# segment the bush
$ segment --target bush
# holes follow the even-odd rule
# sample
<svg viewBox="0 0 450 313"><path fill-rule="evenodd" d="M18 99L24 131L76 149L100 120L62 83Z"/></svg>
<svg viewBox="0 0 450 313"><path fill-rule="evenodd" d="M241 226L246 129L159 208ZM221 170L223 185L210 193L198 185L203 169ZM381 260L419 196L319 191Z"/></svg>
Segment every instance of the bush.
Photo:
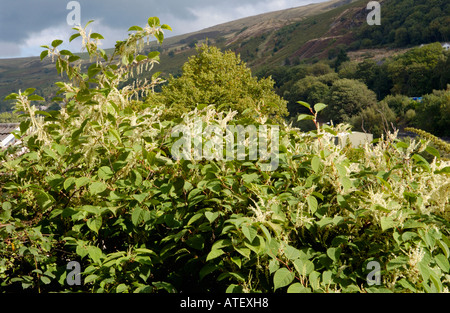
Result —
<svg viewBox="0 0 450 313"><path fill-rule="evenodd" d="M359 114L364 109L376 104L376 96L374 92L368 89L366 85L358 80L348 79L340 79L335 81L330 89L329 95L327 99L329 105L325 111L328 118L336 123L349 122L351 117Z"/></svg>
<svg viewBox="0 0 450 313"><path fill-rule="evenodd" d="M188 62L183 65L183 73L179 78L170 77L167 86L163 86L162 92L149 97L148 103L156 102L167 105L168 109L164 114L164 118L173 118L196 108L198 104L214 105L220 111L236 110L240 115L251 113L258 107L267 115L280 120L288 114L286 101L277 96L273 89L274 81L269 78L257 79L235 53L231 51L223 53L216 47L204 45L197 47L198 54L190 58Z"/></svg>
<svg viewBox="0 0 450 313"><path fill-rule="evenodd" d="M365 131L373 134L375 138L379 138L383 135L385 135L390 131L392 131L392 126L396 119L396 115L389 107L385 102L380 102L364 109L357 115L352 117L350 121L353 126L355 126L355 129L359 131Z"/></svg>
<svg viewBox="0 0 450 313"><path fill-rule="evenodd" d="M128 39L117 43L113 58L96 48L101 35L93 33L88 38L83 27L78 29L94 62L84 74L76 64L78 56L56 49L61 41L54 41L41 56L54 56L58 71L67 73L71 83L58 83L62 110L53 112L39 112L31 102L43 100L30 89L7 96L16 101L15 108L28 113L28 119L20 124L21 145L1 152L0 273L0 291L65 292L192 292L196 291L233 292L365 292L381 291L402 292L439 292L448 290L450 278L449 251L449 163L436 158L430 163L418 154L427 148L424 142L405 143L390 135L375 146L367 144L359 149L341 148L333 143L334 137L346 132L348 126L320 127L305 134L284 124L278 125L279 134L259 138L268 144L278 140L277 167L267 172L264 160L209 159L173 160L171 152L180 141L172 135L181 126L190 127L199 120L202 127L212 126L223 131L230 125L278 126L268 125L266 116L254 112L253 119L237 117L236 112L219 112L212 106L197 108L173 120L161 121L165 106L158 103L143 103L137 100L141 93L150 93L158 80L117 88L130 74L132 69L144 69L157 61L157 54L139 55L135 53L146 37L152 34L162 41L162 29L169 29L156 18L150 18L146 29L134 26ZM82 286L69 286L66 281L68 261L79 261L82 271ZM208 134L201 132L193 138L207 146ZM317 112L324 108L324 104L317 104L310 119L317 125ZM381 272L368 273L374 264L378 264Z"/></svg>
<svg viewBox="0 0 450 313"><path fill-rule="evenodd" d="M413 125L419 128L432 133L438 136L450 136L450 85L448 85L447 90L435 90L430 94L424 95L421 102L416 103L415 108L416 114Z"/></svg>

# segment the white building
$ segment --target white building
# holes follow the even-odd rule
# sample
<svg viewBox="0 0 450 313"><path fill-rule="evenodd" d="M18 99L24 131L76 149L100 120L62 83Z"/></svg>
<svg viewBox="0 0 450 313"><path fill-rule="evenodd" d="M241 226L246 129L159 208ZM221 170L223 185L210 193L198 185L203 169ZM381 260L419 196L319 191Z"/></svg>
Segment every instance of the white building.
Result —
<svg viewBox="0 0 450 313"><path fill-rule="evenodd" d="M0 123L0 148L4 148L10 145L15 143L17 140L12 133L13 131L18 130L19 130L19 124L17 123Z"/></svg>
<svg viewBox="0 0 450 313"><path fill-rule="evenodd" d="M340 145L341 147L345 147L348 141L351 145L351 146L356 148L360 146L360 145L364 145L366 142L371 143L373 140L373 134L366 133L362 132L358 132L352 131L352 133L341 133L334 137L334 142L336 145Z"/></svg>

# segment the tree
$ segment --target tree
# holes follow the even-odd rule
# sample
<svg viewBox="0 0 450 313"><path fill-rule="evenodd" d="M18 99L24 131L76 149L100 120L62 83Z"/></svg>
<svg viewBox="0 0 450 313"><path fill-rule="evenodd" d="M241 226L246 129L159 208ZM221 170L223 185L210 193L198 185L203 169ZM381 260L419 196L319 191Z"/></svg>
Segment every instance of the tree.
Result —
<svg viewBox="0 0 450 313"><path fill-rule="evenodd" d="M259 106L263 113L278 119L288 115L286 102L273 91L274 81L270 78L258 79L252 75L251 70L231 51L221 52L218 47L204 45L197 47L197 55L191 57L183 66L181 76L177 78L171 76L167 85L163 87L161 93L150 95L146 102L156 101L165 104L168 108L165 114L166 118L178 116L193 109L199 104L212 104L220 111L234 110L240 114L252 114Z"/></svg>
<svg viewBox="0 0 450 313"><path fill-rule="evenodd" d="M334 69L337 71L342 63L349 61L350 61L350 58L348 56L346 51L345 50L341 48L338 53L334 64Z"/></svg>
<svg viewBox="0 0 450 313"><path fill-rule="evenodd" d="M364 109L375 104L376 104L376 96L374 92L368 89L366 85L358 80L348 79L339 79L333 83L333 85L330 89L329 95L327 99L328 106L324 112L331 121L332 119L334 123L349 122L351 117L360 113Z"/></svg>
<svg viewBox="0 0 450 313"><path fill-rule="evenodd" d="M391 125L395 122L396 116L395 114L389 107L385 102L379 102L374 105L368 107L364 109L358 114L350 119L350 123L354 126L356 130L361 131L372 133L375 137L379 137L384 134L385 136L388 131L392 131Z"/></svg>
<svg viewBox="0 0 450 313"><path fill-rule="evenodd" d="M396 114L400 122L410 122L412 115L414 115L413 110L414 112L414 106L415 102L408 97L404 95L389 95L385 97L382 101L384 103ZM406 115L409 111L408 116Z"/></svg>
<svg viewBox="0 0 450 313"><path fill-rule="evenodd" d="M13 112L3 112L1 113L0 114L0 123L16 123L20 122L25 119L21 117L20 116L20 115Z"/></svg>
<svg viewBox="0 0 450 313"><path fill-rule="evenodd" d="M340 66L338 70L338 74L340 78L355 79L356 79L356 75L358 68L358 62L354 61L346 61L348 62L343 62Z"/></svg>
<svg viewBox="0 0 450 313"><path fill-rule="evenodd" d="M397 94L404 94L412 97L415 96L420 96L431 92L437 86L433 86L433 79L436 66L445 60L444 51L440 43L435 43L412 49L409 51L395 58L388 66L388 71L393 81L393 92Z"/></svg>
<svg viewBox="0 0 450 313"><path fill-rule="evenodd" d="M320 81L318 77L311 76L307 76L300 80L295 84L291 90L291 95L298 101L304 101L309 103L313 103L324 102L327 95L329 91L329 87L327 85Z"/></svg>
<svg viewBox="0 0 450 313"><path fill-rule="evenodd" d="M438 136L450 136L450 85L448 85L447 90L436 90L432 93L424 96L421 102L416 103L416 116L414 120L414 125L419 128Z"/></svg>

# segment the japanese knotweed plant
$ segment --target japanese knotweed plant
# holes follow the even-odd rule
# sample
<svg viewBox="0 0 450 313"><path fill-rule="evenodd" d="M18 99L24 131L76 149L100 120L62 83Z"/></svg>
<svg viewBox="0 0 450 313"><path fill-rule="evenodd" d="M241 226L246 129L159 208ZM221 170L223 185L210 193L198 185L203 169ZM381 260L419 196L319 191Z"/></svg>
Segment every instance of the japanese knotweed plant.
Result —
<svg viewBox="0 0 450 313"><path fill-rule="evenodd" d="M277 167L267 171L262 158L221 158L217 148L211 158L174 159L172 152L179 139L175 134L181 129L192 131L191 140L207 149L212 135L204 131L209 125L225 133L229 126L276 126L256 108L254 116L237 119L236 112L219 112L212 106L201 105L177 118L161 121L164 105L140 102L138 98L152 92L157 80L126 84L136 68L149 69L158 59L157 53L139 55L142 43L151 35L162 41L162 30L170 28L151 17L146 28L134 26L127 40L118 42L111 56L96 46L102 36L79 27L71 39L80 36L92 62L85 71L77 56L65 50L57 51L61 41L53 41L40 56L54 58L59 72L67 75L67 81L58 83L60 111L38 112L31 102L41 100L31 89L7 97L16 100L16 108L27 116L16 136L22 141L17 145L1 152L0 271L0 291L30 290L36 292L186 292L200 291L229 292L447 292L450 282L449 217L450 163L436 156L430 163L420 155L428 147L424 141L402 142L393 134L362 146L342 148L334 144L334 138L349 130L348 125L327 126L318 124L317 115L326 105L301 103L311 110L312 116L300 116L315 121L316 130L305 133L286 124L278 125L277 137L269 133L258 138L257 144L277 142ZM68 285L68 261L79 261L82 271L81 285ZM379 281L373 282L369 266L379 263ZM232 143L236 149L242 143L226 135L222 143ZM256 143L250 138L244 138L244 147ZM200 131L193 130L199 121Z"/></svg>

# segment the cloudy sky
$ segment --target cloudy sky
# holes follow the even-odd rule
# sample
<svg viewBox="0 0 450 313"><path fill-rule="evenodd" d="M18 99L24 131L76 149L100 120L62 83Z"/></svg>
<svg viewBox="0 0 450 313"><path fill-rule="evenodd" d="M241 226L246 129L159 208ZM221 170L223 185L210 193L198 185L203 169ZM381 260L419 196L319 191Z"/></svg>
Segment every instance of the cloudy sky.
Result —
<svg viewBox="0 0 450 313"><path fill-rule="evenodd" d="M0 58L36 56L43 50L39 45L50 44L53 39L63 39L66 43L73 32L71 23L76 22L78 17L83 27L88 20L96 20L92 25L92 30L101 34L106 38L103 42L103 48L113 47L116 41L126 38L128 27L135 25L144 26L148 18L152 16L158 16L163 24L169 24L174 32L166 32L166 36L177 35L194 31L236 19L257 14L326 1L324 0L190 0L81 0L76 1L64 0L0 0ZM76 53L80 45L79 39L73 41L70 46L65 43L62 47Z"/></svg>

